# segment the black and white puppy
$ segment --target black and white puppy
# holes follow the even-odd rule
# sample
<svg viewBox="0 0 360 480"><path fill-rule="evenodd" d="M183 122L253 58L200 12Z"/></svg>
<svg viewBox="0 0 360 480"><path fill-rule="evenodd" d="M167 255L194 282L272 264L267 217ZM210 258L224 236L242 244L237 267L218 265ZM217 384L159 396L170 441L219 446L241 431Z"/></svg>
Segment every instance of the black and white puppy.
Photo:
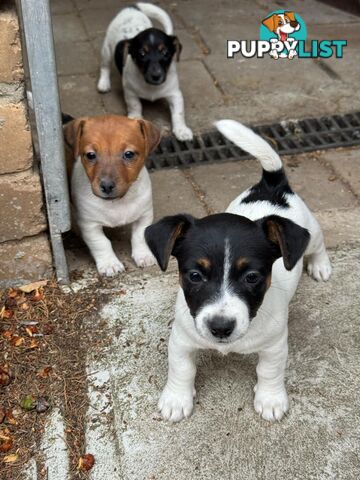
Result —
<svg viewBox="0 0 360 480"><path fill-rule="evenodd" d="M214 349L224 354L231 352L259 354L254 403L255 410L267 420L280 420L289 407L284 381L284 374L288 352L287 339L288 307L297 287L302 271L304 255L308 255L308 272L317 280L328 280L331 274L331 265L326 251L320 226L301 198L292 191L287 180L280 158L270 145L248 128L233 120L222 120L217 123L218 130L234 143L260 160L263 170L261 181L243 193L230 204L226 212L198 219L188 215L177 215L164 218L146 229L145 238L162 270L166 270L170 255L177 257L181 286L177 297L175 319L169 341L169 365L168 380L159 402L159 408L164 418L174 422L190 415L193 409L195 367L195 352L199 349Z"/></svg>
<svg viewBox="0 0 360 480"><path fill-rule="evenodd" d="M100 76L97 87L99 92L105 93L111 90L110 69L113 58L122 78L124 96L128 112L128 116L138 118L142 116L142 110L141 99L154 101L164 97L168 102L170 107L173 133L181 141L193 139L192 131L185 124L183 95L180 91L175 59L178 61L182 47L177 37L173 35L173 26L170 18L164 10L152 4L139 2L134 6L123 9L112 21L108 27L101 51L101 63ZM160 22L165 31L153 28L150 18Z"/></svg>

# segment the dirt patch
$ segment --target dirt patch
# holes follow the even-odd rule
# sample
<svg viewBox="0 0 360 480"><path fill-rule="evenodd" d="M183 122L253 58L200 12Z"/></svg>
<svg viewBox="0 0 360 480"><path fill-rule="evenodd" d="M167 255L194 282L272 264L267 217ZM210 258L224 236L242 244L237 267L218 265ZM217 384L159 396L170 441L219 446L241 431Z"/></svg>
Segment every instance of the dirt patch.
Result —
<svg viewBox="0 0 360 480"><path fill-rule="evenodd" d="M3 480L15 480L20 477L25 463L32 457L36 459L40 478L47 478L47 473L42 459L39 453L39 447L47 416L55 406L60 408L64 418L70 457L72 478L80 479L89 477L87 473L78 471L79 458L88 452L84 452L84 417L88 407L86 374L85 369L86 353L90 345L96 344L104 338L100 331L89 331L89 316L95 316L99 305L104 299L96 294L96 285L89 290L68 294L63 292L54 280L27 292L15 288L0 292L0 475Z"/></svg>

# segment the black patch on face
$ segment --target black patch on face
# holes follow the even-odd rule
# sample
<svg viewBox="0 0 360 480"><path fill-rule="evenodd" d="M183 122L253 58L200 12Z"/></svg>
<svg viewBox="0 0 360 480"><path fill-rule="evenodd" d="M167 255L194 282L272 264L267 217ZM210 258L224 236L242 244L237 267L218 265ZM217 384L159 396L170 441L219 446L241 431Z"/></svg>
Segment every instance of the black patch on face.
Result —
<svg viewBox="0 0 360 480"><path fill-rule="evenodd" d="M284 208L289 208L289 205L285 197L285 194L293 194L293 193L283 168L276 171L271 172L263 170L262 178L260 182L252 187L248 196L243 199L240 203L250 203L258 201L268 201L274 205L283 207Z"/></svg>
<svg viewBox="0 0 360 480"><path fill-rule="evenodd" d="M142 74L146 82L153 85L161 85L166 79L167 73L176 52L176 46L177 38L174 36L170 36L158 29L154 28L150 28L141 32L129 41L129 53Z"/></svg>
<svg viewBox="0 0 360 480"><path fill-rule="evenodd" d="M181 281L187 303L193 318L197 315L201 308L207 304L215 302L222 295L221 291L224 281L224 269L226 248L229 247L229 272L227 280L227 284L230 291L244 301L248 306L251 318L254 317L263 300L267 287L267 280L271 272L273 262L280 256L278 248L267 239L265 233L256 223L237 215L223 213L196 220L193 225L188 228L186 235L177 242L172 254L177 258L181 277ZM204 258L210 259L210 267L205 268L197 261ZM245 257L246 263L239 268L236 261L241 257ZM201 276L201 282L196 275L192 272L199 272ZM192 281L193 276L197 281Z"/></svg>

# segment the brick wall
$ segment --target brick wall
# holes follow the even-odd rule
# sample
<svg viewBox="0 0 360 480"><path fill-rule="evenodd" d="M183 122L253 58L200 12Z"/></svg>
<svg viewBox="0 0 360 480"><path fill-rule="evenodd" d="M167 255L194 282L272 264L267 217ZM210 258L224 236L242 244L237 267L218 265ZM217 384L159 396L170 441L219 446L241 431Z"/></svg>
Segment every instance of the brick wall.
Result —
<svg viewBox="0 0 360 480"><path fill-rule="evenodd" d="M22 283L51 275L52 271L52 261L49 241L47 233L47 222L41 184L38 169L33 157L32 142L24 96L24 76L18 19L14 1L6 0L0 2L0 286Z"/></svg>

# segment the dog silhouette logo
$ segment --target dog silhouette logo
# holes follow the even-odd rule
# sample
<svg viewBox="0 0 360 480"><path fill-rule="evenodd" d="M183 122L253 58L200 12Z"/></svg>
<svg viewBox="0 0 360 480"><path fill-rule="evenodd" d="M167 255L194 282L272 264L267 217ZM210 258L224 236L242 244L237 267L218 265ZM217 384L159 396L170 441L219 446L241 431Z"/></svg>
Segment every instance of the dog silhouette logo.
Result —
<svg viewBox="0 0 360 480"><path fill-rule="evenodd" d="M271 44L271 48L269 54L273 59L284 58L292 59L298 55L297 48L299 40L304 41L306 40L306 27L304 22L299 15L292 11L280 11L272 12L272 14L264 19L260 28L260 39L269 41Z"/></svg>

